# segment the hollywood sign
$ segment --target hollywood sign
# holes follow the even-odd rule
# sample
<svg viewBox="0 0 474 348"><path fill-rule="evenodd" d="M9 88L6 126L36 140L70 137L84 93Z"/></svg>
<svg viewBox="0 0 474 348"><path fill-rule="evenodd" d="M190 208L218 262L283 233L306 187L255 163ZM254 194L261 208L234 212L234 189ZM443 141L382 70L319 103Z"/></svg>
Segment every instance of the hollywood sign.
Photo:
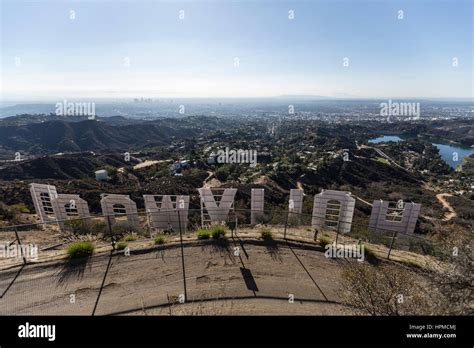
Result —
<svg viewBox="0 0 474 348"><path fill-rule="evenodd" d="M30 190L36 212L42 223L55 222L63 232L65 228L65 222L72 219L91 219L87 202L75 194L58 194L55 186L40 184L30 184ZM324 190L315 196L314 200L311 225L314 227L331 228L343 233L350 233L355 206L355 201L350 192L331 190ZM143 195L148 225L152 228L159 230L179 231L187 229L190 195ZM422 204L378 200L374 201L369 224L369 228L404 233L413 233ZM201 222L202 226L219 223L223 223L228 220L230 212L234 210L234 201L237 190L232 188L199 188L201 207ZM118 219L124 219L133 226L139 226L138 212L136 204L128 195L110 194L102 194L100 203L105 222L110 226L114 225ZM251 225L264 222L264 189L254 188L251 192ZM304 192L300 189L291 189L288 204L288 216L300 219L302 213Z"/></svg>

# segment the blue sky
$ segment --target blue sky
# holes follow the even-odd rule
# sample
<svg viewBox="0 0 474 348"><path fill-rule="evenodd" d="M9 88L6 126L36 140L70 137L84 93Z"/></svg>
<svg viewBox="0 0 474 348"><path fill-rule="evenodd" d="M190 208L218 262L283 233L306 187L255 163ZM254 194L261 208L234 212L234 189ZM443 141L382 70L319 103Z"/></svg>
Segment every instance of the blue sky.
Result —
<svg viewBox="0 0 474 348"><path fill-rule="evenodd" d="M39 1L1 0L1 90L3 99L37 99L127 97L258 97L284 95L313 95L337 97L383 98L424 97L473 97L473 1L256 1ZM344 57L349 58L349 67L342 66ZM288 20L289 10L294 10L295 18ZM399 9L403 11L404 19L397 19ZM451 66L455 56L459 63L457 67ZM75 11L75 19L70 19L70 10ZM184 19L179 18L180 10L184 10Z"/></svg>

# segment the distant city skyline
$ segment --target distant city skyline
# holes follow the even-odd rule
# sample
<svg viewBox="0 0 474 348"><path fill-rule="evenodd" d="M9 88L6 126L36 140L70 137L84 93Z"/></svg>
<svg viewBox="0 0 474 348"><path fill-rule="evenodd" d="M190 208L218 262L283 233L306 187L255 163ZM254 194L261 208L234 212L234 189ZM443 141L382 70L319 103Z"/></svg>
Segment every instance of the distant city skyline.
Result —
<svg viewBox="0 0 474 348"><path fill-rule="evenodd" d="M473 98L473 2L468 0L452 2L438 1L230 1L225 3L216 1L156 1L118 2L96 1L86 2L1 0L1 101L124 98L258 98L284 96L317 96L333 98Z"/></svg>

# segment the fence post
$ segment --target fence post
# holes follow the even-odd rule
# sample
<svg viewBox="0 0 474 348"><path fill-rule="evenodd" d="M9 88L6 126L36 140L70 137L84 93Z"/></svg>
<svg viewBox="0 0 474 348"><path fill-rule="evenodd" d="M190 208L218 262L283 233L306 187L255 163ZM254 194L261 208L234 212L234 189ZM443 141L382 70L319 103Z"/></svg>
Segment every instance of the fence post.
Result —
<svg viewBox="0 0 474 348"><path fill-rule="evenodd" d="M237 219L235 214L235 219L234 223L230 223L231 231L231 237L233 240L234 236L234 230L236 227L236 223Z"/></svg>
<svg viewBox="0 0 474 348"><path fill-rule="evenodd" d="M338 222L338 225L336 233L336 238L335 243L337 248L337 246L338 238L340 230L340 222Z"/></svg>
<svg viewBox="0 0 474 348"><path fill-rule="evenodd" d="M284 233L284 238L286 241L287 225L288 225L289 211L287 211L285 222Z"/></svg>
<svg viewBox="0 0 474 348"><path fill-rule="evenodd" d="M114 237L113 232L111 224L110 215L107 214L106 216L107 218L107 223L109 232L111 239L111 243L113 250L114 252L115 250L115 243L116 245L115 236Z"/></svg>
<svg viewBox="0 0 474 348"><path fill-rule="evenodd" d="M238 217L236 213L235 218L235 232L237 235L238 221Z"/></svg>
<svg viewBox="0 0 474 348"><path fill-rule="evenodd" d="M184 252L182 235L182 231L180 215L180 210L178 210L178 219L180 238L181 251L182 265L183 282L184 288L184 299L186 303L187 301L187 295L186 276L185 271Z"/></svg>
<svg viewBox="0 0 474 348"><path fill-rule="evenodd" d="M387 258L388 260L390 257L391 251L396 237L398 232L395 231L393 234L391 242L388 253Z"/></svg>
<svg viewBox="0 0 474 348"><path fill-rule="evenodd" d="M23 259L23 262L26 266L27 262L26 259L24 255L21 241L18 234L17 228L15 225L14 230L16 237L18 243L20 248L20 252Z"/></svg>

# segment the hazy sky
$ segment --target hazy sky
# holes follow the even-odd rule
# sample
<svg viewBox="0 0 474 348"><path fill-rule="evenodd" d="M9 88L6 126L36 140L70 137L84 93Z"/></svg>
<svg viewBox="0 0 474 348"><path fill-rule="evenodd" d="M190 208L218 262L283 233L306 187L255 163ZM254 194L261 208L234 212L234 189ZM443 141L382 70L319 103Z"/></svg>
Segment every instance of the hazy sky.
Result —
<svg viewBox="0 0 474 348"><path fill-rule="evenodd" d="M295 94L341 97L473 97L473 1L354 1L157 1L41 1L1 0L1 89L4 100L19 99L42 99L125 97L252 97ZM294 11L294 20L288 19L290 10ZM398 19L399 10L403 10L403 19ZM347 56L349 67L342 66ZM453 66L454 57L458 62L458 67ZM75 18L71 19L71 10L75 12ZM185 19L179 18L182 9Z"/></svg>

